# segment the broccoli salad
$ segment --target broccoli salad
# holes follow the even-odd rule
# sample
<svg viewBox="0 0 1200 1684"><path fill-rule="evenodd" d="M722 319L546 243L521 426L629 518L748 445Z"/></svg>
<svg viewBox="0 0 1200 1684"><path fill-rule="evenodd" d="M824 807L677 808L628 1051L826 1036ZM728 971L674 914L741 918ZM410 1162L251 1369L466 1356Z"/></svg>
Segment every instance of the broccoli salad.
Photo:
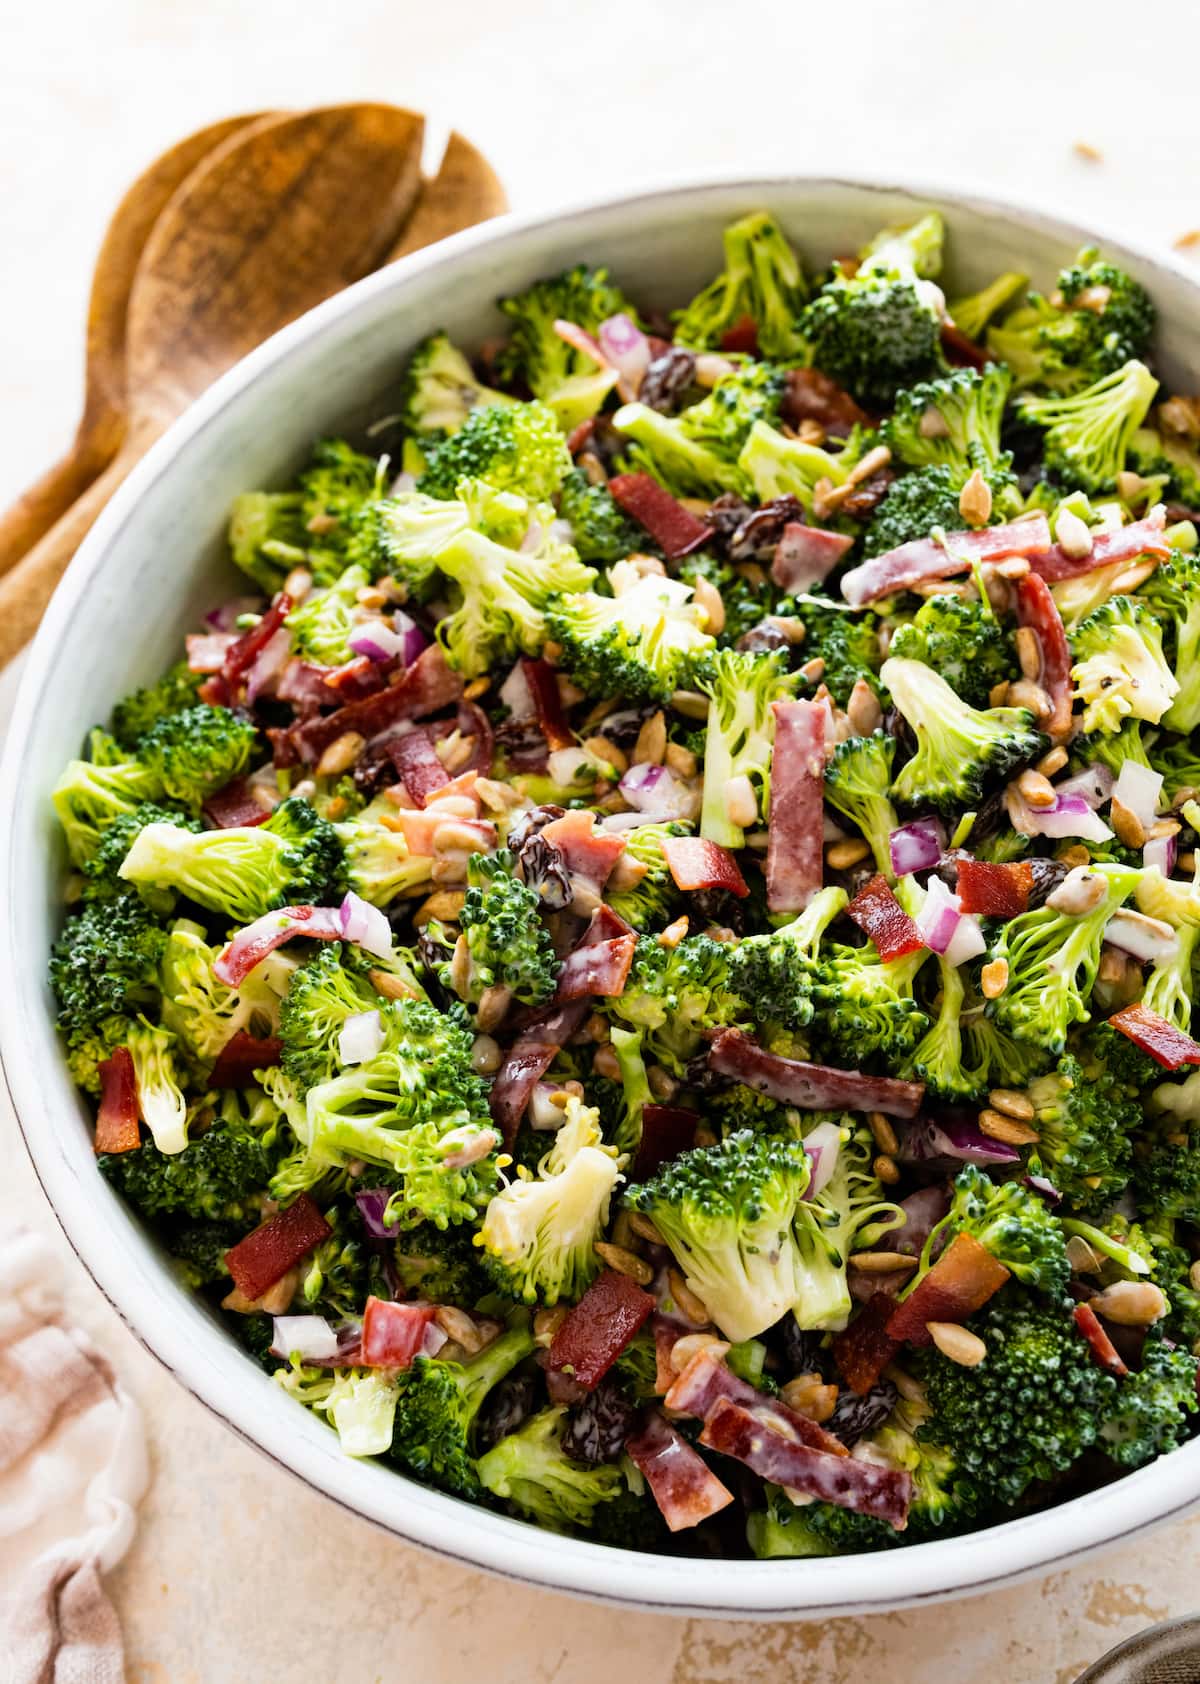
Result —
<svg viewBox="0 0 1200 1684"><path fill-rule="evenodd" d="M361 439L321 441L292 485L237 498L228 537L240 579L161 680L123 699L54 788L71 871L50 971L70 1074L93 1103L98 1169L251 1357L357 1455L534 1525L624 1548L757 1558L844 1554L945 1538L1064 1500L1178 1448L1200 1425L1200 1044L1192 1035L1200 913L1200 399L1165 392L1154 374L1154 305L1135 279L1089 249L1042 292L1014 272L961 299L940 286L945 228L934 212L813 274L769 213L727 228L721 273L668 317L624 295L617 277L583 264L500 301L504 332L472 358L440 332L417 347L388 412Z"/></svg>

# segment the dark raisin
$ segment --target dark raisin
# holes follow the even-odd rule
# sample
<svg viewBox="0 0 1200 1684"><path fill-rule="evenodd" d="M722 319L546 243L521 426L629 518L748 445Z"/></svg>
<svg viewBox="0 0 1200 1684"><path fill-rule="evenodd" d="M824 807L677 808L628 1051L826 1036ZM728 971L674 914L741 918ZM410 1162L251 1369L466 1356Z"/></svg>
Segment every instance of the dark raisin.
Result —
<svg viewBox="0 0 1200 1684"><path fill-rule="evenodd" d="M780 627L769 621L764 621L752 627L737 640L736 647L739 652L757 654L769 653L779 649L789 647L789 641Z"/></svg>
<svg viewBox="0 0 1200 1684"><path fill-rule="evenodd" d="M1049 894L1053 892L1065 878L1068 872L1067 864L1059 860L1036 855L1028 857L1028 862L1032 869L1033 879L1029 897L1029 904L1031 908L1042 905Z"/></svg>
<svg viewBox="0 0 1200 1684"><path fill-rule="evenodd" d="M638 1412L616 1381L606 1377L575 1407L570 1410L562 1441L564 1452L575 1460L592 1465L617 1461L632 1430Z"/></svg>
<svg viewBox="0 0 1200 1684"><path fill-rule="evenodd" d="M805 520L803 507L795 496L789 494L771 500L745 518L727 543L730 560L736 562L770 560L785 526L790 523Z"/></svg>
<svg viewBox="0 0 1200 1684"><path fill-rule="evenodd" d="M638 395L641 402L663 414L674 414L680 405L681 399L693 382L695 370L695 356L684 348L672 346L650 362L642 379Z"/></svg>
<svg viewBox="0 0 1200 1684"><path fill-rule="evenodd" d="M841 512L853 519L865 519L874 513L897 476L891 470L883 468L854 488L841 504Z"/></svg>
<svg viewBox="0 0 1200 1684"><path fill-rule="evenodd" d="M878 1428L891 1414L897 1402L897 1390L890 1381L882 1380L862 1396L846 1388L841 1389L833 1414L824 1424L827 1430L849 1448Z"/></svg>
<svg viewBox="0 0 1200 1684"><path fill-rule="evenodd" d="M777 1343L782 1354L784 1368L789 1375L817 1372L827 1379L831 1372L830 1355L824 1344L824 1336L821 1332L801 1329L796 1322L795 1316L789 1313L765 1335L769 1343Z"/></svg>
<svg viewBox="0 0 1200 1684"><path fill-rule="evenodd" d="M475 1437L477 1453L482 1455L501 1440L516 1431L534 1411L537 1397L537 1376L529 1374L507 1376L489 1393L476 1418Z"/></svg>

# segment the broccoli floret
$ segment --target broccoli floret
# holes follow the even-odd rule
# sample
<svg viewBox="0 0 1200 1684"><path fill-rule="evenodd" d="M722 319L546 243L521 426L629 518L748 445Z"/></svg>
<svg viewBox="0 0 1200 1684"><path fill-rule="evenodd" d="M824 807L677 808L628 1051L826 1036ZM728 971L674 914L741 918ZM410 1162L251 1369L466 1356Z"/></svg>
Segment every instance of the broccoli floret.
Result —
<svg viewBox="0 0 1200 1684"><path fill-rule="evenodd" d="M276 1368L273 1377L285 1392L307 1407L324 1416L337 1433L342 1451L351 1457L385 1455L390 1448L398 1393L398 1377L395 1370L354 1368L325 1369L302 1367Z"/></svg>
<svg viewBox="0 0 1200 1684"><path fill-rule="evenodd" d="M74 865L82 868L95 853L107 828L117 819L131 814L144 803L157 800L163 792L160 779L152 768L136 759L124 758L116 744L100 732L92 732L90 744L91 758L70 761L51 794L51 803L65 834L68 852Z"/></svg>
<svg viewBox="0 0 1200 1684"><path fill-rule="evenodd" d="M757 1021L777 1022L792 1027L803 1027L812 1021L815 1011L811 991L821 975L818 959L821 938L848 902L846 890L832 885L817 892L801 915L774 931L745 938L733 946L729 962L729 980L734 991L749 1004Z"/></svg>
<svg viewBox="0 0 1200 1684"><path fill-rule="evenodd" d="M923 382L898 394L893 414L883 423L882 436L896 458L913 468L947 466L962 484L975 468L985 472L1007 471L1010 461L1000 447L1000 432L1011 381L1010 373L1002 364L989 364L984 370L958 369L931 382Z"/></svg>
<svg viewBox="0 0 1200 1684"><path fill-rule="evenodd" d="M98 1029L111 1017L130 1017L141 1011L153 1011L159 999L159 969L167 936L145 904L135 895L87 904L81 912L68 919L51 953L49 980L59 1003L58 1026L73 1039Z"/></svg>
<svg viewBox="0 0 1200 1684"><path fill-rule="evenodd" d="M861 679L878 691L880 666L883 658L879 639L880 621L873 611L856 611L820 595L801 594L781 606L786 613L788 605L805 627L804 652L807 659L821 659L824 664L821 680L839 705L845 707L856 683Z"/></svg>
<svg viewBox="0 0 1200 1684"><path fill-rule="evenodd" d="M1095 907L1081 915L1064 914L1046 905L1033 908L1002 925L989 957L1006 965L1007 977L1003 993L990 1003L990 1014L1018 1039L1060 1055L1070 1025L1089 1020L1088 1001L1099 965L1105 928L1111 916L1133 892L1140 875L1137 869L1119 865L1095 864L1086 869L1089 876L1099 878L1104 891Z"/></svg>
<svg viewBox="0 0 1200 1684"><path fill-rule="evenodd" d="M503 1438L475 1464L480 1485L494 1497L508 1503L541 1526L557 1532L591 1529L599 1507L617 1500L627 1489L624 1475L618 1463L582 1464L566 1456L561 1444L567 1413L565 1407L551 1407L530 1418L518 1431Z"/></svg>
<svg viewBox="0 0 1200 1684"><path fill-rule="evenodd" d="M949 532L965 530L967 524L958 506L962 485L949 468L937 466L903 474L892 483L872 519L863 540L863 555L868 558L886 553L911 541L927 538L937 529ZM988 478L994 497L1003 488Z"/></svg>
<svg viewBox="0 0 1200 1684"><path fill-rule="evenodd" d="M1200 561L1195 554L1177 554L1157 569L1132 602L1144 602L1165 635L1177 692L1161 717L1161 723L1169 730L1186 735L1200 726ZM1138 717L1151 718L1135 706ZM1139 631L1143 630L1143 621L1138 615Z"/></svg>
<svg viewBox="0 0 1200 1684"><path fill-rule="evenodd" d="M632 886L606 890L606 897L613 910L636 930L647 932L665 925L674 917L681 898L670 872L662 846L663 840L688 834L691 826L673 821L640 825L625 832L626 845L622 860L627 879L633 870L644 867L644 872Z"/></svg>
<svg viewBox="0 0 1200 1684"><path fill-rule="evenodd" d="M744 634L761 623L765 616L773 611L778 594L768 581L760 582L739 573L733 564L721 561L711 554L701 551L687 557L679 566L679 577L694 588L698 580L706 580L719 592L724 610L724 624L717 636L721 647L735 647Z"/></svg>
<svg viewBox="0 0 1200 1684"><path fill-rule="evenodd" d="M483 479L500 490L509 490L538 503L556 495L573 464L554 413L544 403L530 402L474 408L459 429L431 449L417 489L421 494L453 501L460 479Z"/></svg>
<svg viewBox="0 0 1200 1684"><path fill-rule="evenodd" d="M471 1447L474 1422L487 1396L500 1381L537 1348L531 1329L523 1325L510 1328L468 1361L462 1364L419 1355L401 1380L390 1458L442 1489L463 1497L478 1499L480 1488Z"/></svg>
<svg viewBox="0 0 1200 1684"><path fill-rule="evenodd" d="M977 293L959 298L948 304L948 312L956 327L971 340L980 341L993 317L1001 313L1026 288L1029 276L1018 272L1005 272Z"/></svg>
<svg viewBox="0 0 1200 1684"><path fill-rule="evenodd" d="M938 954L941 1000L930 1028L914 1048L903 1072L925 1082L931 1093L948 1102L965 1101L978 1097L987 1091L986 1071L972 1060L975 1050L965 1032L962 1017L966 999L965 984L960 970Z"/></svg>
<svg viewBox="0 0 1200 1684"><path fill-rule="evenodd" d="M1152 1332L1147 1340L1139 1369L1119 1383L1116 1398L1100 1429L1099 1446L1120 1467L1136 1468L1176 1448L1189 1432L1189 1418L1200 1409L1197 1385L1200 1363L1192 1353L1176 1348L1159 1334Z"/></svg>
<svg viewBox="0 0 1200 1684"><path fill-rule="evenodd" d="M341 440L326 439L316 445L309 463L288 492L247 492L235 499L230 515L229 542L233 561L269 594L280 589L288 573L298 564L307 567L318 585L330 585L350 562L370 565L374 549L369 508L380 496L386 463L360 453Z"/></svg>
<svg viewBox="0 0 1200 1684"><path fill-rule="evenodd" d="M1168 1114L1165 1119L1138 1139L1133 1158L1132 1186L1138 1212L1148 1218L1181 1220L1200 1225L1200 1139L1180 1126L1180 1120Z"/></svg>
<svg viewBox="0 0 1200 1684"><path fill-rule="evenodd" d="M868 736L851 738L838 744L826 767L824 793L827 803L858 827L871 847L878 869L889 877L892 873L890 836L900 822L890 798L896 739L880 730Z"/></svg>
<svg viewBox="0 0 1200 1684"><path fill-rule="evenodd" d="M517 1001L527 1005L544 1004L554 992L558 965L549 931L540 914L540 896L515 875L515 858L509 850L492 855L474 854L468 859L466 896L459 918L469 955L465 998L476 1004L486 990L498 987L508 990Z"/></svg>
<svg viewBox="0 0 1200 1684"><path fill-rule="evenodd" d="M220 949L209 945L203 927L189 920L175 920L168 931L161 964L162 1023L173 1033L189 1062L206 1070L228 1043L240 1031L262 1036L274 1033L280 1020L283 962L270 960L258 965L235 991L218 979L212 970Z"/></svg>
<svg viewBox="0 0 1200 1684"><path fill-rule="evenodd" d="M1036 293L988 334L989 351L1012 368L1020 385L1040 385L1067 393L1110 373L1147 351L1155 320L1155 309L1144 288L1125 272L1099 257L1094 248L1079 252L1074 264L1059 273L1057 294L1051 301Z"/></svg>
<svg viewBox="0 0 1200 1684"><path fill-rule="evenodd" d="M557 332L555 322L564 321L593 335L605 321L619 314L636 315L619 288L610 282L607 271L579 264L556 277L541 280L521 294L499 300L499 309L512 321L511 338L496 362L501 377L510 382L524 381L534 396L549 404L565 432L597 413L616 381L616 372L570 344Z"/></svg>
<svg viewBox="0 0 1200 1684"><path fill-rule="evenodd" d="M111 724L112 735L122 748L132 749L146 732L161 719L191 706L196 702L202 675L191 671L184 660L171 667L156 684L134 691L114 707Z"/></svg>
<svg viewBox="0 0 1200 1684"><path fill-rule="evenodd" d="M338 667L354 657L347 641L357 625L358 594L369 585L369 575L365 568L355 565L348 568L324 590L311 592L301 605L289 614L285 622L296 652L321 665Z"/></svg>
<svg viewBox="0 0 1200 1684"><path fill-rule="evenodd" d="M618 1152L631 1158L635 1156L642 1137L644 1107L654 1101L643 1056L643 1031L614 1027L611 1031L611 1044L620 1072L620 1106L608 1130L612 1143ZM600 1086L597 1082L592 1084L594 1093Z"/></svg>
<svg viewBox="0 0 1200 1684"><path fill-rule="evenodd" d="M382 1001L363 978L344 967L341 949L338 944L322 945L316 954L293 972L279 1012L279 1034L282 1044L280 1063L284 1073L302 1094L341 1073L342 1065L337 1043L349 1017L380 1007Z"/></svg>
<svg viewBox="0 0 1200 1684"><path fill-rule="evenodd" d="M842 384L868 407L887 407L899 389L927 377L943 365L940 353L941 295L928 282L940 272L943 234L941 217L932 212L907 229L886 230L867 247L854 274L838 270L806 308L800 322L814 364Z"/></svg>
<svg viewBox="0 0 1200 1684"><path fill-rule="evenodd" d="M132 1026L132 1020L123 1014L106 1017L95 1025L84 1025L71 1030L66 1039L66 1062L73 1083L83 1091L97 1098L101 1092L100 1065L109 1059L116 1048L125 1045Z"/></svg>
<svg viewBox="0 0 1200 1684"><path fill-rule="evenodd" d="M800 1113L781 1104L769 1096L744 1084L734 1083L705 1096L705 1118L709 1126L723 1138L746 1129L775 1133L794 1134L798 1131L794 1125Z"/></svg>
<svg viewBox="0 0 1200 1684"><path fill-rule="evenodd" d="M1163 653L1162 631L1153 609L1139 597L1117 596L1107 600L1074 629L1071 646L1075 661L1072 670L1076 697L1084 700L1083 730L1116 732L1129 715L1153 723L1161 721L1181 689Z"/></svg>
<svg viewBox="0 0 1200 1684"><path fill-rule="evenodd" d="M607 1225L611 1198L620 1178L616 1150L602 1145L598 1113L572 1096L567 1103L564 1120L534 1175L518 1176L491 1199L479 1230L484 1266L499 1289L519 1301L555 1305L561 1298L575 1303L598 1273L601 1262L593 1249Z"/></svg>
<svg viewBox="0 0 1200 1684"><path fill-rule="evenodd" d="M152 824L141 830L120 869L120 876L131 883L174 889L211 910L246 924L269 910L291 904L329 904L345 891L345 865L342 847L332 826L320 819L307 801L294 797L282 803L263 826L237 827L194 834L175 825Z"/></svg>
<svg viewBox="0 0 1200 1684"><path fill-rule="evenodd" d="M747 1521L747 1542L755 1558L760 1560L817 1557L838 1553L837 1546L814 1528L811 1522L812 1511L817 1505L798 1506L792 1503L781 1488L767 1484L765 1488L765 1508L750 1512ZM871 1531L869 1547L876 1547L875 1533ZM894 1531L889 1525L881 1530Z"/></svg>
<svg viewBox="0 0 1200 1684"><path fill-rule="evenodd" d="M861 1120L848 1117L841 1121L840 1140L823 1142L823 1151L836 1150L835 1168L819 1192L798 1202L792 1230L800 1256L800 1291L792 1307L798 1327L805 1330L836 1330L845 1328L853 1305L847 1281L847 1266L854 1251L876 1245L886 1233L904 1220L899 1207L885 1198L884 1189L873 1167L875 1152L869 1130Z"/></svg>
<svg viewBox="0 0 1200 1684"><path fill-rule="evenodd" d="M941 675L965 701L973 707L985 708L991 688L1018 675L1013 635L1000 624L990 606L979 600L970 601L960 596L940 595L927 599L912 621L898 626L889 645L890 656L921 661Z"/></svg>
<svg viewBox="0 0 1200 1684"><path fill-rule="evenodd" d="M281 586L291 569L309 562L308 544L313 540L306 524L302 494L297 490L279 492L247 491L236 497L231 505L227 535L231 559L262 591L273 595Z"/></svg>
<svg viewBox="0 0 1200 1684"><path fill-rule="evenodd" d="M734 822L729 810L735 798L748 790L760 815L766 812L769 799L770 767L774 728L773 702L789 700L796 692L797 678L788 672L782 652L760 657L724 649L713 655L709 672L698 685L711 698L705 742L704 775L700 832L707 839L733 850L744 846L744 826Z"/></svg>
<svg viewBox="0 0 1200 1684"><path fill-rule="evenodd" d="M997 1085L1021 1088L1046 1069L1051 1057L1041 1048L1018 1040L985 1012L986 1001L976 995L963 1011L960 1019L967 1049L964 1059L969 1068L979 1070L982 1084L989 1089Z"/></svg>
<svg viewBox="0 0 1200 1684"><path fill-rule="evenodd" d="M1146 1230L1152 1245L1154 1278L1168 1297L1169 1310L1164 1324L1168 1333L1195 1356L1200 1356L1200 1293L1192 1278L1193 1259L1189 1250L1180 1243L1175 1219L1155 1214L1147 1219Z"/></svg>
<svg viewBox="0 0 1200 1684"><path fill-rule="evenodd" d="M160 718L138 742L137 757L154 773L166 795L187 807L198 808L208 796L246 769L259 738L255 725L224 707L199 703Z"/></svg>
<svg viewBox="0 0 1200 1684"><path fill-rule="evenodd" d="M183 1151L187 1144L187 1104L182 1090L174 1056L175 1038L169 1031L139 1016L131 1025L126 1042L134 1067L139 1111L153 1138L155 1146L163 1153L175 1154Z"/></svg>
<svg viewBox="0 0 1200 1684"><path fill-rule="evenodd" d="M191 1292L226 1283L230 1278L224 1255L240 1238L244 1229L244 1223L224 1221L200 1221L172 1227L165 1237L165 1243L179 1279ZM269 1329L272 1325L270 1319L265 1317Z"/></svg>
<svg viewBox="0 0 1200 1684"><path fill-rule="evenodd" d="M644 1034L647 1054L680 1077L703 1042L704 1034L745 1017L747 1004L738 996L729 958L734 949L703 934L685 937L673 948L663 946L652 936L639 937L624 990L603 1003L611 1019Z"/></svg>
<svg viewBox="0 0 1200 1684"><path fill-rule="evenodd" d="M348 886L373 905L388 907L394 899L432 880L433 861L430 856L411 853L402 834L389 828L382 820L394 814L394 808L384 794L345 820L332 826L343 853Z"/></svg>
<svg viewBox="0 0 1200 1684"><path fill-rule="evenodd" d="M1157 425L1140 427L1133 435L1129 445L1128 460L1130 467L1144 479L1162 479L1164 489L1190 508L1200 507L1200 456L1196 449L1196 441L1165 425L1160 411L1156 414Z"/></svg>
<svg viewBox="0 0 1200 1684"><path fill-rule="evenodd" d="M940 1246L950 1244L958 1235L967 1234L985 1248L1021 1282L1059 1301L1065 1296L1070 1274L1064 1231L1044 1200L1020 1181L992 1182L980 1167L968 1163L956 1177L951 1207L945 1218L933 1229L922 1254L921 1265L900 1294L906 1298L926 1275Z"/></svg>
<svg viewBox="0 0 1200 1684"><path fill-rule="evenodd" d="M394 1244L393 1264L405 1293L424 1300L460 1306L472 1306L490 1291L490 1284L483 1270L481 1252L474 1244L474 1231L468 1224L439 1229L434 1223L426 1221L405 1229Z"/></svg>
<svg viewBox="0 0 1200 1684"><path fill-rule="evenodd" d="M895 799L909 805L927 803L946 811L977 807L987 786L1038 755L1043 741L1028 710L1010 707L976 710L959 698L946 680L921 661L896 657L885 660L880 675L896 706L916 735L916 753L901 768L891 788Z"/></svg>
<svg viewBox="0 0 1200 1684"><path fill-rule="evenodd" d="M959 1467L1000 1507L1014 1505L1034 1482L1053 1481L1095 1444L1101 1423L1117 1399L1117 1382L1096 1363L1065 1307L1039 1305L1011 1287L973 1323L988 1350L985 1359L974 1369L953 1363L933 1347L915 1354L911 1367L925 1387L932 1418L918 1435L934 1438L956 1457Z"/></svg>
<svg viewBox="0 0 1200 1684"><path fill-rule="evenodd" d="M810 1181L811 1162L801 1140L744 1130L713 1146L689 1150L663 1166L651 1180L627 1188L626 1205L650 1217L679 1264L690 1289L697 1294L722 1332L734 1343L758 1336L800 1302L811 1284L806 1262L793 1230Z"/></svg>
<svg viewBox="0 0 1200 1684"><path fill-rule="evenodd" d="M903 1060L929 1028L929 1019L913 995L914 980L930 953L923 947L904 957L886 963L881 961L873 944L855 947L828 942L822 949L818 978L812 993L819 1033L852 1062L882 1056L891 1065Z"/></svg>
<svg viewBox="0 0 1200 1684"><path fill-rule="evenodd" d="M406 369L400 395L400 418L406 430L421 439L452 434L462 427L475 408L516 402L504 393L491 390L481 384L463 353L456 348L443 331L426 338L412 354Z"/></svg>
<svg viewBox="0 0 1200 1684"><path fill-rule="evenodd" d="M337 1322L350 1320L360 1315L370 1288L370 1257L361 1239L345 1230L352 1214L340 1206L326 1212L326 1219L335 1231L305 1257L299 1295L307 1307Z"/></svg>
<svg viewBox="0 0 1200 1684"><path fill-rule="evenodd" d="M674 314L677 344L701 350L719 347L725 335L749 318L755 324L758 346L764 355L783 359L798 358L804 353L804 340L796 325L808 293L801 264L775 219L768 212L756 212L726 227L723 236L725 265L721 273L700 292L685 309Z"/></svg>
<svg viewBox="0 0 1200 1684"><path fill-rule="evenodd" d="M725 486L727 490L744 491L748 488L763 502L790 495L796 497L808 513L812 515L814 495L819 482L826 481L835 487L845 483L850 470L865 452L863 436L857 431L840 450L831 450L782 433L763 420L756 420L749 431L737 460L738 484Z"/></svg>
<svg viewBox="0 0 1200 1684"><path fill-rule="evenodd" d="M100 1155L97 1164L108 1181L142 1216L151 1221L180 1216L197 1221L243 1222L254 1218L264 1196L271 1166L261 1141L247 1133L230 1129L217 1122L203 1134L189 1141L184 1151L167 1155L149 1140L132 1152Z"/></svg>
<svg viewBox="0 0 1200 1684"><path fill-rule="evenodd" d="M1099 1210L1123 1190L1129 1179L1130 1133L1142 1120L1142 1111L1102 1065L1089 1060L1086 1069L1079 1059L1069 1054L1060 1060L1055 1070L1035 1078L1026 1090L1036 1112L1032 1124L1040 1138L1027 1159L1029 1173L1044 1176L1080 1211Z"/></svg>
<svg viewBox="0 0 1200 1684"><path fill-rule="evenodd" d="M690 688L716 648L715 639L705 630L706 616L693 599L692 588L680 580L647 573L610 597L586 590L554 597L546 607L545 624L547 635L562 645L561 666L588 694L606 698L616 696L667 700L677 688Z"/></svg>
<svg viewBox="0 0 1200 1684"><path fill-rule="evenodd" d="M1129 744L1129 736L1140 729L1136 721L1128 721L1118 737L1102 739L1116 745L1124 739L1125 757L1137 760L1139 764L1149 765L1164 777L1163 796L1166 801L1173 802L1182 789L1200 790L1200 751L1187 741L1168 743L1164 737L1152 744L1148 751L1143 747L1140 754L1133 752ZM1119 775L1118 765L1109 767Z"/></svg>
<svg viewBox="0 0 1200 1684"><path fill-rule="evenodd" d="M201 823L179 808L145 801L131 812L119 817L106 827L95 850L83 866L83 900L90 901L108 899L140 892L147 905L156 913L167 914L175 900L170 891L159 891L150 886L135 891L119 877L119 871L125 856L139 832L148 824L157 823L175 824L194 831L201 830Z"/></svg>
<svg viewBox="0 0 1200 1684"><path fill-rule="evenodd" d="M1043 429L1046 472L1063 485L1092 494L1112 491L1118 474L1123 471L1130 440L1143 421L1157 389L1157 381L1142 362L1131 361L1082 390L1067 396L1023 397L1018 401L1021 417Z"/></svg>
<svg viewBox="0 0 1200 1684"><path fill-rule="evenodd" d="M563 481L558 500L559 517L570 524L574 547L583 561L611 563L647 548L647 535L627 517L605 486L591 484L582 469L572 469Z"/></svg>
<svg viewBox="0 0 1200 1684"><path fill-rule="evenodd" d="M696 436L684 426L683 417L669 417L638 401L623 405L612 417L614 427L629 442L624 459L629 470L647 473L676 497L714 497L721 491L744 496L751 485L737 455L728 457L703 434Z"/></svg>
<svg viewBox="0 0 1200 1684"><path fill-rule="evenodd" d="M785 371L776 365L765 362L745 361L718 380L706 398L684 410L679 417L681 432L711 449L715 454L728 461L735 461L743 448L753 425L760 420L774 427L779 420L781 403L786 381Z"/></svg>

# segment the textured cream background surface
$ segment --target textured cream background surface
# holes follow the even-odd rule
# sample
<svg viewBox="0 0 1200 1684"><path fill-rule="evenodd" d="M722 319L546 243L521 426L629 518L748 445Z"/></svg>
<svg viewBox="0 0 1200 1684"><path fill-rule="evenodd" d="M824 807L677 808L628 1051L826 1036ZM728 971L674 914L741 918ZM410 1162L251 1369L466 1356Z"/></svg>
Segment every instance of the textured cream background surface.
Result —
<svg viewBox="0 0 1200 1684"><path fill-rule="evenodd" d="M0 4L0 503L66 445L78 405L82 319L93 254L118 193L157 151L191 129L231 111L369 97L413 105L458 125L493 157L517 210L532 210L685 172L847 169L960 180L1016 198L1026 194L1162 245L1200 222L1194 95L1200 15L1182 0L1094 0L1084 9L1024 0L985 10L957 0L608 0L338 0L43 0L37 5ZM115 1578L134 1684L238 1684L251 1680L381 1684L778 1684L791 1678L914 1684L933 1675L963 1683L1064 1684L1123 1635L1196 1606L1200 1519L1026 1587L919 1612L802 1626L736 1626L613 1611L505 1584L420 1556L310 1494L219 1426L146 1355L76 1265L72 1300L78 1316L118 1364L147 1411L156 1476L134 1548ZM0 1114L0 1227L23 1221L58 1235L4 1102ZM1072 149L1081 139L1102 150L1103 163L1087 164Z"/></svg>

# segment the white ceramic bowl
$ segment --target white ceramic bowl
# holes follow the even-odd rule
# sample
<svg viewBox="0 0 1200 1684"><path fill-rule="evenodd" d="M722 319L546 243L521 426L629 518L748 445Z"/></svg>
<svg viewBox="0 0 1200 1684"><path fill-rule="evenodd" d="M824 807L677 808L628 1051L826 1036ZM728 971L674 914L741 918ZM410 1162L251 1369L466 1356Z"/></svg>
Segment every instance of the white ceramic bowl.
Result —
<svg viewBox="0 0 1200 1684"><path fill-rule="evenodd" d="M288 328L229 373L173 427L122 489L77 555L47 613L24 675L4 761L0 805L0 903L5 955L0 1007L0 1043L8 1083L39 1178L76 1252L130 1327L188 1389L245 1438L327 1496L414 1544L526 1581L628 1604L701 1614L802 1617L884 1609L991 1587L1111 1542L1182 1511L1200 1496L1200 1441L1116 1484L1051 1510L962 1538L874 1556L764 1563L641 1556L558 1537L436 1493L382 1466L345 1459L332 1433L278 1390L241 1352L203 1306L178 1287L156 1249L94 1170L89 1117L70 1084L55 1036L45 959L60 919L61 846L51 819L47 792L89 728L133 685L151 680L178 654L183 632L227 590L222 538L226 510L237 491L280 481L299 462L313 437L383 412L410 348L439 326L470 346L500 327L492 300L580 259L607 263L636 300L666 306L688 298L718 267L721 228L741 212L770 206L812 263L856 247L881 226L936 203L948 214L950 292L970 290L1007 267L1026 270L1043 283L1094 233L1058 219L958 193L783 177L668 189L535 220L502 219L367 279ZM1161 312L1160 359L1169 377L1200 368L1197 283L1182 270L1101 234L1106 250L1149 284Z"/></svg>

